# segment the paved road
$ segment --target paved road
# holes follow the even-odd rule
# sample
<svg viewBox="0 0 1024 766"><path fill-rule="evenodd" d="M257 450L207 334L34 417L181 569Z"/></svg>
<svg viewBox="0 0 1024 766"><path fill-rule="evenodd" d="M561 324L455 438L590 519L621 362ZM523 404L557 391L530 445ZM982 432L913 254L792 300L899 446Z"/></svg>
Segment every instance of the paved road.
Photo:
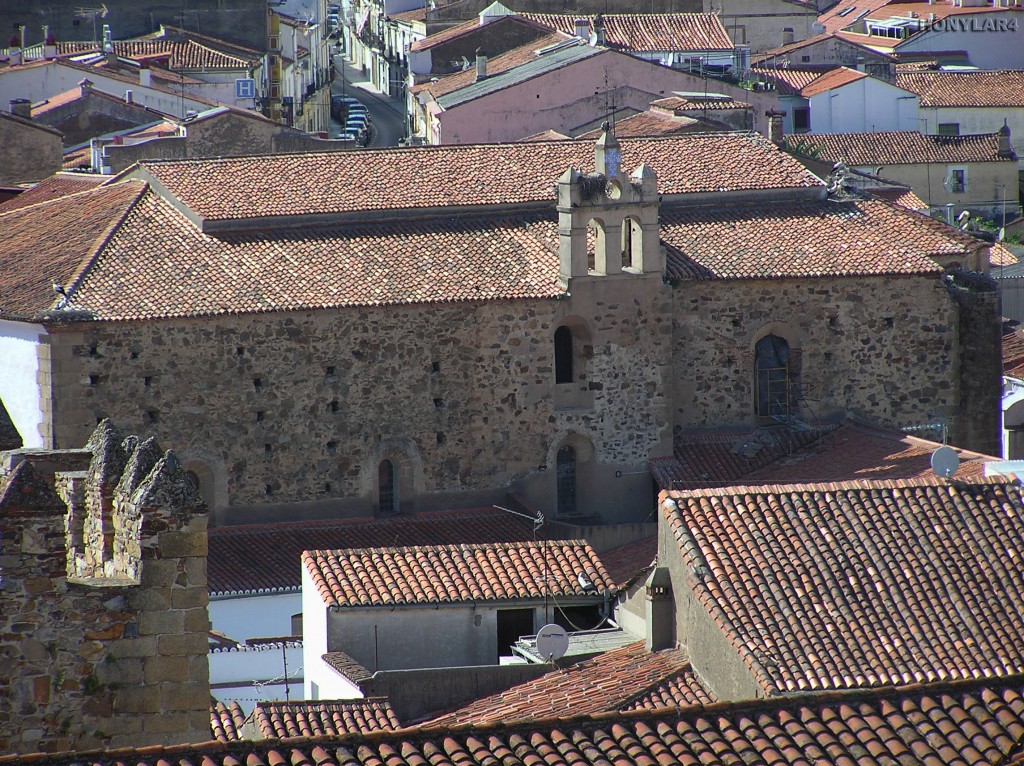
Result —
<svg viewBox="0 0 1024 766"><path fill-rule="evenodd" d="M349 65L340 54L333 57L337 74L332 86L332 93L356 98L366 106L371 124L371 139L369 145L375 147L397 146L406 133L405 101L387 97L375 91L364 73ZM341 129L341 125L331 118L330 134L333 139Z"/></svg>

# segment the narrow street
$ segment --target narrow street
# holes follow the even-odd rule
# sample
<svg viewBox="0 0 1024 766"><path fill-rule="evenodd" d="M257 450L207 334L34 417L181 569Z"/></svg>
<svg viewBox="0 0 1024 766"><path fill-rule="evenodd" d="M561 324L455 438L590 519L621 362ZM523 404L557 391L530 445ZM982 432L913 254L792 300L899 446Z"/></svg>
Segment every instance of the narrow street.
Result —
<svg viewBox="0 0 1024 766"><path fill-rule="evenodd" d="M335 55L333 59L337 74L332 85L332 94L354 97L366 106L371 125L369 147L382 147L397 146L406 134L405 104L403 100L391 98L377 92L365 74L349 64L342 55ZM342 130L342 126L332 118L330 122L330 134L333 138Z"/></svg>

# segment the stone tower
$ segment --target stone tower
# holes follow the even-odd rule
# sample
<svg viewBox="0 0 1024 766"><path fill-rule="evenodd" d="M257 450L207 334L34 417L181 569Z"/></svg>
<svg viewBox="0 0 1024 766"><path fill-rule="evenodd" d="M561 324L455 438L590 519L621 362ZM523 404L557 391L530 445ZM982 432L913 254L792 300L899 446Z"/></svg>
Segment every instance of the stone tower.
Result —
<svg viewBox="0 0 1024 766"><path fill-rule="evenodd" d="M2 454L0 482L0 752L18 753L200 741L209 738L208 614L206 568L206 510L193 483L172 452L162 453L153 440L125 439L105 420L82 450L21 450Z"/></svg>
<svg viewBox="0 0 1024 766"><path fill-rule="evenodd" d="M663 273L664 259L660 249L658 224L659 208L656 173L648 165L640 164L628 178L622 170L621 148L606 122L595 147L595 172L586 174L575 168L567 169L557 181L559 225L560 280L567 285L569 278L592 275ZM596 242L592 254L588 247L588 227L596 231Z"/></svg>

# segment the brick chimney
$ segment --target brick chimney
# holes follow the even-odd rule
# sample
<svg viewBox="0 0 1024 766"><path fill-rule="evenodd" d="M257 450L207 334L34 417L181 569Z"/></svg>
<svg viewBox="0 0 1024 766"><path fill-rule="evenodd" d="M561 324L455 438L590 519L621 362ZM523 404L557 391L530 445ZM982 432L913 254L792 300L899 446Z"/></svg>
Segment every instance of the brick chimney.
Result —
<svg viewBox="0 0 1024 766"><path fill-rule="evenodd" d="M15 115L27 119L31 119L31 101L27 99L18 98L20 99L12 99L10 102L10 112Z"/></svg>
<svg viewBox="0 0 1024 766"><path fill-rule="evenodd" d="M485 51L481 48L476 48L476 81L481 81L487 77L487 56Z"/></svg>
<svg viewBox="0 0 1024 766"><path fill-rule="evenodd" d="M782 144L784 139L783 126L783 120L785 112L778 111L771 109L765 113L768 118L769 122L768 138L774 144L778 145Z"/></svg>

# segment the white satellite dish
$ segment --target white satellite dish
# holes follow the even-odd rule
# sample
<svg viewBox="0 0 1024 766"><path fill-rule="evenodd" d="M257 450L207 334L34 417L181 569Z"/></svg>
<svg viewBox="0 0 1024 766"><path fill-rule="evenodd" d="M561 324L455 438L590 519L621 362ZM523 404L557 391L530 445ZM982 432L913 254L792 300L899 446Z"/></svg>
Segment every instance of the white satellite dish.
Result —
<svg viewBox="0 0 1024 766"><path fill-rule="evenodd" d="M960 462L957 452L952 448L948 446L942 446L933 451L930 462L933 472L938 476L944 478L950 478L957 472Z"/></svg>
<svg viewBox="0 0 1024 766"><path fill-rule="evenodd" d="M547 624L538 631L536 643L538 654L545 660L549 662L559 659L567 652L569 640L567 630L556 624Z"/></svg>

